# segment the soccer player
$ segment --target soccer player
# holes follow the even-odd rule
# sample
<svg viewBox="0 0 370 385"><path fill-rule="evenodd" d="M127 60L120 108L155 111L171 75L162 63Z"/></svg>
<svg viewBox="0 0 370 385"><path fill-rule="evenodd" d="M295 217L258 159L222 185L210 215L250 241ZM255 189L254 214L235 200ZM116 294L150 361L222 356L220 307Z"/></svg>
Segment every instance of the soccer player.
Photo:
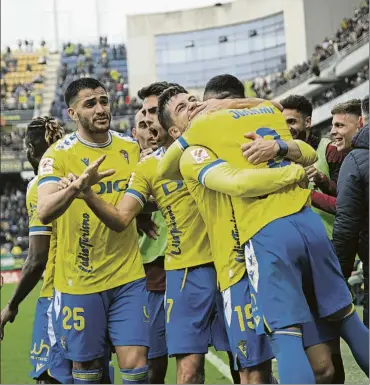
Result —
<svg viewBox="0 0 370 385"><path fill-rule="evenodd" d="M39 171L37 212L42 223L49 223L57 219L57 238L61 240L57 249L54 281L55 301L53 312L58 343L62 348L64 357L73 361L73 383L101 383L104 360L104 351L108 337L115 348L123 382L133 384L148 382L148 372L147 355L149 343L148 318L146 313L147 299L144 271L138 246L138 239L134 221L120 234L108 229L95 215L82 199L77 199L84 187L82 183L74 183L59 192L57 182L70 173L79 174L93 161L99 158L97 164L106 158L107 167L117 166L116 172L106 170L96 175L94 190L105 201L115 205L122 198L132 171L139 158L140 149L137 143L130 138L109 130L111 118L109 100L105 87L94 78L83 78L72 82L67 88L65 95L69 116L76 122L77 132L68 135L49 148L40 162Z"/></svg>
<svg viewBox="0 0 370 385"><path fill-rule="evenodd" d="M137 165L133 171L129 187L120 203L107 204L89 189L84 194L84 200L104 224L118 232L125 230L140 211L149 197L153 196L166 221L168 228L167 248L165 258L166 280L166 338L168 354L177 358L177 383L204 383L204 356L207 352L213 326L211 322L216 302L217 286L217 279L205 226L194 201L182 181L173 181L157 178L156 166L166 149L173 141L158 123L157 112L157 97L170 86L167 82L153 83L141 90L139 94L144 100L142 111L145 117L145 121L156 139L159 149ZM226 332L224 329L224 334L212 336L216 350L229 350ZM97 178L87 168L79 178L70 184L85 182Z"/></svg>
<svg viewBox="0 0 370 385"><path fill-rule="evenodd" d="M167 226L161 212L158 210L152 213L151 217L157 226L159 236L154 240L145 234L139 238L139 245L146 275L146 283L148 298L149 330L149 342L150 342L148 355L149 371L149 383L154 384L164 384L168 363L167 348L165 334L165 309L164 302L166 283L166 274L164 268L164 257L167 244ZM157 144L149 129L142 111L140 109L135 116L135 126L132 131L132 135L139 142L142 156L147 156L158 148Z"/></svg>
<svg viewBox="0 0 370 385"><path fill-rule="evenodd" d="M320 218L307 207L310 192L294 184L262 198L232 198L241 244L245 245L246 261L251 291L256 299L253 309L254 318L260 320L257 326L258 334L268 333L271 337L272 347L278 361L281 382L315 383L314 376L302 343L301 325L312 320L305 294L314 291L319 316L328 318L339 327L341 336L346 340L362 370L368 375L368 346L360 342L368 339L369 331L361 322L351 302L351 297L340 270L337 259ZM201 181L207 185L207 176L213 168L222 167L225 160L235 167L258 170L262 168L286 167L291 162L277 159L258 165L247 162L240 151L246 124L258 135L278 139L282 151L277 155L285 155L287 147L285 141L290 140L291 136L283 115L270 103L266 102L253 109L245 110L225 110L199 117L192 122L190 127L167 151L160 163L159 170L162 176L172 175L178 168L179 153L190 145L203 145L213 151L220 158L208 166ZM193 97L171 87L161 95L158 106L160 123L173 134L186 130L189 124L189 112L197 107ZM207 187L225 193L224 182L220 177L217 183ZM290 362L296 362L295 370L291 370Z"/></svg>
<svg viewBox="0 0 370 385"><path fill-rule="evenodd" d="M29 220L29 247L28 256L24 264L21 279L8 303L1 313L1 340L4 336L4 328L7 322L14 322L17 315L19 306L23 301L36 286L44 272L44 278L36 308L30 357L32 368L30 375L38 383L72 383L72 370L70 362L62 357L56 346L53 329L47 327L51 320L51 312L53 292L53 286L54 266L57 244L55 224L43 225L37 215L37 194L38 168L41 158L48 147L63 137L64 131L56 120L45 116L34 118L27 127L25 138L25 142L27 149L27 157L33 168L36 176L29 183L27 189L26 202Z"/></svg>
<svg viewBox="0 0 370 385"><path fill-rule="evenodd" d="M303 96L299 95L291 95L280 101L284 109L283 114L290 129L293 138L297 138L303 140L310 145L317 151L318 159L316 163L307 168L307 172L309 179L313 182L308 186L312 191L311 197L312 201L313 211L318 213L321 217L327 232L329 238L332 239L335 208L335 199L329 199L336 196L336 185L341 165L347 153L339 151L329 138L320 138L313 134L311 128L311 120L313 108L311 102Z"/></svg>

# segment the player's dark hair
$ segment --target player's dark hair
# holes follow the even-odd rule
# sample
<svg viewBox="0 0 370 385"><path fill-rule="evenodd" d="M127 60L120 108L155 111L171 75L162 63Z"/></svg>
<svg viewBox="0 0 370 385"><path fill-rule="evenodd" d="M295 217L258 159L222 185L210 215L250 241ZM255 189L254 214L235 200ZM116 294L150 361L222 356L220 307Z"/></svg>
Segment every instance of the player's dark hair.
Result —
<svg viewBox="0 0 370 385"><path fill-rule="evenodd" d="M332 108L331 113L332 115L339 114L350 114L355 115L359 117L362 115L361 107L361 103L362 104L360 99L351 99L346 102L337 104Z"/></svg>
<svg viewBox="0 0 370 385"><path fill-rule="evenodd" d="M151 83L151 84L140 89L137 94L139 98L143 100L148 97L151 96L160 96L164 91L170 87L179 86L181 86L179 84L175 83L170 83L163 81L161 82L157 82Z"/></svg>
<svg viewBox="0 0 370 385"><path fill-rule="evenodd" d="M367 120L369 116L369 96L366 96L362 101L361 104L362 114Z"/></svg>
<svg viewBox="0 0 370 385"><path fill-rule="evenodd" d="M87 77L85 78L78 79L76 80L71 82L68 86L65 92L65 101L68 107L72 104L78 95L79 92L85 89L90 89L94 90L100 87L104 89L106 92L106 88L104 84L103 84L98 80L93 78Z"/></svg>
<svg viewBox="0 0 370 385"><path fill-rule="evenodd" d="M167 107L170 100L173 96L183 93L188 93L186 89L181 86L177 85L178 86L173 86L167 89L159 96L158 101L158 118L159 122L163 128L167 131L172 125L173 127L173 122Z"/></svg>
<svg viewBox="0 0 370 385"><path fill-rule="evenodd" d="M51 117L45 116L38 116L40 117L33 118L31 122L28 124L25 135L27 141L33 145L35 152L35 156L42 156L45 151L55 142L63 137L65 133L63 129L57 120Z"/></svg>
<svg viewBox="0 0 370 385"><path fill-rule="evenodd" d="M232 75L228 74L221 74L223 75L218 75L210 79L206 85L203 97L203 101L211 98L222 99L226 99L233 98L233 99L245 97L245 91L243 83L239 79Z"/></svg>
<svg viewBox="0 0 370 385"><path fill-rule="evenodd" d="M285 109L290 109L295 110L299 113L304 115L306 117L311 117L312 115L313 107L311 102L305 97L301 95L291 95L286 98L280 101L280 103L283 107Z"/></svg>

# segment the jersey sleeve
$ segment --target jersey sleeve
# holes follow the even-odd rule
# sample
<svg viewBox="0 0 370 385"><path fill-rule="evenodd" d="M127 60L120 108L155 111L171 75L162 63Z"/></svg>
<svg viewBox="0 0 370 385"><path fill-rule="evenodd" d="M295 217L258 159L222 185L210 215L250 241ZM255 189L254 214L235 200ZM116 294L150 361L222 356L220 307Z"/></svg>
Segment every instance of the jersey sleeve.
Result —
<svg viewBox="0 0 370 385"><path fill-rule="evenodd" d="M58 183L61 178L65 176L65 172L64 161L65 153L63 150L57 151L53 145L51 148L49 148L42 158L40 162L38 171L39 179L38 186L54 183Z"/></svg>
<svg viewBox="0 0 370 385"><path fill-rule="evenodd" d="M148 176L151 170L149 161L151 160L149 159L141 162L136 165L131 175L127 190L126 190L125 194L134 198L139 202L143 208L149 198L151 193L151 185Z"/></svg>
<svg viewBox="0 0 370 385"><path fill-rule="evenodd" d="M50 224L46 225L42 224L37 214L37 194L28 193L26 198L26 202L29 222L29 236L36 235L52 235L52 225Z"/></svg>
<svg viewBox="0 0 370 385"><path fill-rule="evenodd" d="M188 147L181 159L181 171L185 178L196 180L204 186L212 190L236 197L252 198L261 196L275 192L288 185L301 181L305 177L305 172L302 166L295 164L278 168L254 169L237 169L231 166L225 161L218 158L211 150L198 146Z"/></svg>
<svg viewBox="0 0 370 385"><path fill-rule="evenodd" d="M301 152L301 156L296 162L300 164L305 167L309 166L313 164L317 161L317 154L315 150L310 145L303 141L299 140L294 140L294 141L298 146Z"/></svg>

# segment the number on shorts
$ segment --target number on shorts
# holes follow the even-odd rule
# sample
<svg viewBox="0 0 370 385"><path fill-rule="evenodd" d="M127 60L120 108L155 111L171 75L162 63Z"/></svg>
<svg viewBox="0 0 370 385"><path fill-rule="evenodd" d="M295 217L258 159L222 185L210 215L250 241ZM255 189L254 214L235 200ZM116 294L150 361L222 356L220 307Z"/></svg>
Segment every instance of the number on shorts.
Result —
<svg viewBox="0 0 370 385"><path fill-rule="evenodd" d="M166 322L169 323L170 321L170 314L174 303L173 299L167 299L167 301L166 301L168 306L167 309L167 317Z"/></svg>
<svg viewBox="0 0 370 385"><path fill-rule="evenodd" d="M248 328L253 329L255 329L254 322L253 324L251 309L252 305L251 304L247 304L244 308L244 313ZM241 306L237 306L233 309L237 314L238 319L241 331L245 331L245 325L243 313L242 308Z"/></svg>
<svg viewBox="0 0 370 385"><path fill-rule="evenodd" d="M67 306L65 306L62 311L64 316L63 323L63 328L67 330L71 330L73 326L76 331L82 331L85 327L85 321L84 316L80 313L84 313L84 309L79 307L73 308L73 310ZM71 318L74 320L73 325L72 325L68 323Z"/></svg>

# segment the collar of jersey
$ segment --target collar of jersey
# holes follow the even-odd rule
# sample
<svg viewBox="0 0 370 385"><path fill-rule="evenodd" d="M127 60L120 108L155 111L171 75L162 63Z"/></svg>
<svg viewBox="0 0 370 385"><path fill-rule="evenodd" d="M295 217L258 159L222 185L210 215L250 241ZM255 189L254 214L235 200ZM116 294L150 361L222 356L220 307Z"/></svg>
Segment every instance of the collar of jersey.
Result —
<svg viewBox="0 0 370 385"><path fill-rule="evenodd" d="M101 148L109 146L112 142L112 135L109 131L108 134L109 137L107 141L103 143L96 143L90 142L84 139L77 133L76 134L77 139L84 145L94 148Z"/></svg>

